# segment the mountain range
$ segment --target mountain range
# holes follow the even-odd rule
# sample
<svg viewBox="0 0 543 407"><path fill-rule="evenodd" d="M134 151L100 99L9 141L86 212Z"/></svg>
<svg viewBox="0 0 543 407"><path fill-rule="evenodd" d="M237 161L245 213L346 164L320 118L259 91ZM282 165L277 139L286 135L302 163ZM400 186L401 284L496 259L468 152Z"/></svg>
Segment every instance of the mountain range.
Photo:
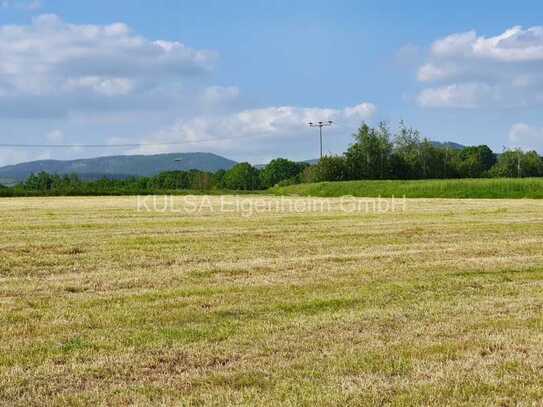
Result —
<svg viewBox="0 0 543 407"><path fill-rule="evenodd" d="M43 171L53 174L77 174L83 179L88 180L99 179L105 177L118 179L133 176L152 176L164 171L181 170L189 170L193 169L212 172L222 169L226 170L234 166L236 162L215 154L207 153L170 153L171 154L113 156L65 161L55 160L45 160L35 161L2 167L0 169L0 184L9 185L25 180L31 174Z"/></svg>

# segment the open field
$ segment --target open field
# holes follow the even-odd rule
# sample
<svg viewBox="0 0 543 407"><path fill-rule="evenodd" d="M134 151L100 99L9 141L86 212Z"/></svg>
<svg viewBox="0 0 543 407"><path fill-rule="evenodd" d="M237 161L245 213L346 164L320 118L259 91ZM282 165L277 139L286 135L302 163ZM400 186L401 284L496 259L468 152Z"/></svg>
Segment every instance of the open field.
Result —
<svg viewBox="0 0 543 407"><path fill-rule="evenodd" d="M543 198L543 178L532 178L510 179L502 178L500 179L467 179L425 180L353 181L304 184L273 188L272 192L278 195L293 195L323 197L339 197L349 195L359 197L376 197L380 196L387 197L428 198L439 198L504 199L531 198L536 199Z"/></svg>
<svg viewBox="0 0 543 407"><path fill-rule="evenodd" d="M255 214L219 211L221 197L211 197L198 213L187 213L185 197L174 197L175 211L136 211L136 197L99 198L13 198L0 201L0 405L125 405L129 404L370 405L537 405L543 398L543 200L407 200L403 209L392 212L344 212L340 199L325 200L330 209L322 213L310 204L311 212L265 210ZM245 209L255 198L276 205L282 197L243 197Z"/></svg>

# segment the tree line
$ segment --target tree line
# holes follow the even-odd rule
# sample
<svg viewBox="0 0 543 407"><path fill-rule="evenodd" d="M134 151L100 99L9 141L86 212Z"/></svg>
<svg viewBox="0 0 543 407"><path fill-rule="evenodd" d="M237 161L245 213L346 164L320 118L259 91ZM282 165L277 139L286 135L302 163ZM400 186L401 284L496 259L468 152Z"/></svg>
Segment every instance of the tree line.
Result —
<svg viewBox="0 0 543 407"><path fill-rule="evenodd" d="M341 155L324 157L317 165L307 168L303 177L306 182L374 179L426 179L506 177L510 178L543 176L543 159L534 151L525 152L519 149L507 150L500 154L496 154L487 145L471 146L460 149L451 148L447 145L438 145L421 136L420 132L401 123L397 132L393 134L386 123L380 123L377 127L373 128L364 123L353 136L354 141L345 153Z"/></svg>
<svg viewBox="0 0 543 407"><path fill-rule="evenodd" d="M132 177L124 179L113 179L105 178L93 181L85 181L76 175L57 175L44 172L33 174L20 184L9 188L0 186L0 196L35 195L119 195L168 193L176 191L257 191L280 185L314 182L354 180L475 178L496 177L543 177L543 160L535 151L507 150L497 155L487 145L472 146L459 149L451 148L447 145L438 145L421 136L420 132L401 123L397 132L393 134L386 122L372 128L364 122L353 136L353 142L344 154L326 156L313 165L295 162L282 158L276 158L260 170L248 163L240 163L227 170L220 170L214 173L196 170L164 172L152 177Z"/></svg>
<svg viewBox="0 0 543 407"><path fill-rule="evenodd" d="M254 191L266 189L284 180L291 180L298 176L308 164L297 163L281 158L275 160L260 170L246 162L237 164L227 171L221 170L214 172L209 172L197 170L163 172L153 177L129 177L122 179L114 179L106 177L97 180L87 181L75 174L66 175L50 174L46 172L31 175L23 182L9 188L0 185L0 196L67 195L115 195L156 194L188 191L218 192L227 190L246 191Z"/></svg>

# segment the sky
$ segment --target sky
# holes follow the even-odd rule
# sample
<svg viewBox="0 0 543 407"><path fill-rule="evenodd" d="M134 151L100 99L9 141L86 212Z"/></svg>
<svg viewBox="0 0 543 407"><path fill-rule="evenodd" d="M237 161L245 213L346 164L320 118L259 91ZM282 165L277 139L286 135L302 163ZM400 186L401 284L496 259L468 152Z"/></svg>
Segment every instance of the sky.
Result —
<svg viewBox="0 0 543 407"><path fill-rule="evenodd" d="M0 146L0 166L38 159L67 159L119 154L150 154L168 152L213 152L235 160L260 164L278 156L302 161L319 155L318 132L306 126L308 121L333 120L335 125L325 130L324 152L338 155L347 148L357 127L364 121L373 125L386 120L394 129L401 119L431 140L488 145L497 152L507 148L534 149L543 154L543 4L539 1L439 1L290 0L144 0L0 0Z"/></svg>

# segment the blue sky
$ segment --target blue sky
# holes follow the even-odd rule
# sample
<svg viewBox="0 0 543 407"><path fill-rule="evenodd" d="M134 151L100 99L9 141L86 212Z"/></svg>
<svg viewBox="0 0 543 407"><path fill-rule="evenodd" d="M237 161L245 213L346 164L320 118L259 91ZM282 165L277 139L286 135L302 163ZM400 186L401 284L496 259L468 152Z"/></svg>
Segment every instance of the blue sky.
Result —
<svg viewBox="0 0 543 407"><path fill-rule="evenodd" d="M494 150L515 146L543 151L543 119L540 114L543 101L543 12L543 5L537 1L481 2L381 1L176 1L172 0L136 1L0 0L0 143L57 144L116 144L180 142L186 145L96 149L70 148L0 149L0 165L40 158L70 158L119 153L152 153L176 151L211 151L239 160L262 162L278 155L300 160L314 157L319 153L314 132L303 125L306 120L333 119L338 124L327 133L325 150L330 153L342 152L350 141L350 135L363 119L372 123L404 120L431 139L469 144L488 143Z"/></svg>

